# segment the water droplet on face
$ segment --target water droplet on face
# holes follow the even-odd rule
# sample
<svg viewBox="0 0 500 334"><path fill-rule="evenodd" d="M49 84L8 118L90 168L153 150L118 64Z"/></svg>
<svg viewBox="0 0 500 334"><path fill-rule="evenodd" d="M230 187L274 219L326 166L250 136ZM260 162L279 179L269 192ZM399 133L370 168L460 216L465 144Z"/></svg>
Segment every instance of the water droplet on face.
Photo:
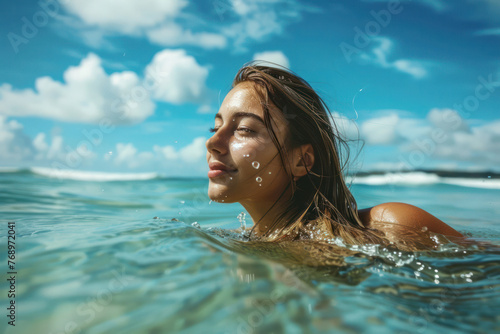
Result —
<svg viewBox="0 0 500 334"><path fill-rule="evenodd" d="M258 169L260 167L260 163L256 161L254 161L253 163L252 161L252 166L256 169Z"/></svg>
<svg viewBox="0 0 500 334"><path fill-rule="evenodd" d="M422 227L421 231L424 232L428 231L428 229L425 225L424 227Z"/></svg>
<svg viewBox="0 0 500 334"><path fill-rule="evenodd" d="M260 183L261 181L262 183L262 178L261 177L257 177L256 180L256 181Z"/></svg>

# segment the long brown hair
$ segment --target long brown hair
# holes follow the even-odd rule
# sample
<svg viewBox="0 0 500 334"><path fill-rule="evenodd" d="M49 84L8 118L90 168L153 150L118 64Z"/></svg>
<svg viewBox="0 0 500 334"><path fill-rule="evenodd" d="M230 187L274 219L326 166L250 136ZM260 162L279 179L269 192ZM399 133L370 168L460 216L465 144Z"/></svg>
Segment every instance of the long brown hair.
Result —
<svg viewBox="0 0 500 334"><path fill-rule="evenodd" d="M314 151L314 164L307 174L296 181L291 176L289 186L292 190L292 196L285 209L262 237L273 242L294 234L297 236L304 227L311 223L320 224L329 237L340 237L348 244L379 243L386 241L378 232L364 226L358 215L357 203L345 181L345 172L349 149L347 142L340 136L330 111L322 99L306 81L287 69L275 66L267 66L253 62L246 65L239 70L233 82L233 87L243 82L253 82L264 112L264 121L274 145L277 147L282 164L286 168L289 160L287 156L289 150L305 144L311 144ZM281 118L286 120L287 128L287 136L284 145L280 144L271 124L276 124L276 108L281 114ZM259 223L258 221L252 229L251 234ZM341 157L341 148L345 154ZM341 158L345 158L346 162L342 162ZM289 189L283 191L282 196Z"/></svg>

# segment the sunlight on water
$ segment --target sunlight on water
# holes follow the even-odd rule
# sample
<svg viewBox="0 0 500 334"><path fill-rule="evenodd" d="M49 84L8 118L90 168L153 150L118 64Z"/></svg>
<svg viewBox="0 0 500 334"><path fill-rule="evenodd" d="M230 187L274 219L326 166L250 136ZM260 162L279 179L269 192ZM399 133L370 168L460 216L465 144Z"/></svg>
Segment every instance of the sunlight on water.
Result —
<svg viewBox="0 0 500 334"><path fill-rule="evenodd" d="M60 181L29 174L0 174L0 207L4 219L16 222L20 279L17 284L19 325L15 330L20 333L63 333L69 329L86 333L205 333L209 327L211 333L310 333L395 332L399 333L490 332L498 331L500 298L500 234L497 227L498 190L472 189L460 192L456 186L436 184L410 188L361 185L355 189L361 202L373 197L381 201L390 199L395 194L405 194L407 200L418 205L428 206L456 228L482 241L483 245L457 245L437 237L438 247L432 251L408 252L378 245L349 246L339 238L328 239L321 244L304 241L273 243L249 240L247 216L239 205L209 204L205 180L158 179L131 181ZM428 205L428 193L452 200ZM7 247L4 233L1 247Z"/></svg>

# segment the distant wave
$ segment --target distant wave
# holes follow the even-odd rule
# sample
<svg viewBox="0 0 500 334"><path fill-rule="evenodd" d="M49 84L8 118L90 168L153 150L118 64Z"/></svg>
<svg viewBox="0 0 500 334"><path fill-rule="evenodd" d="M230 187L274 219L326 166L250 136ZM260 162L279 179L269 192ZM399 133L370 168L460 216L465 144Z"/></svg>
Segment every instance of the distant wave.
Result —
<svg viewBox="0 0 500 334"><path fill-rule="evenodd" d="M474 178L442 177L434 173L418 172L408 172L404 173L390 173L371 175L355 176L348 177L348 181L355 184L374 185L411 185L415 186L437 184L446 184L467 187L495 189L500 189L500 179Z"/></svg>
<svg viewBox="0 0 500 334"><path fill-rule="evenodd" d="M380 173L382 172L366 173L361 173L355 176L348 176L347 181L354 184L375 186L388 185L415 186L446 184L450 185L475 188L494 189L500 189L500 175L493 173L492 178L482 177L472 174L468 178L466 172L456 172L457 176L450 176L449 173L438 174L433 172L416 171L402 173L394 172ZM25 174L31 174L50 178L66 180L91 181L103 182L104 181L142 181L156 179L176 179L179 177L168 177L155 172L143 173L120 173L104 172L86 171L66 169L58 169L43 167L20 168L12 167L0 167L0 173Z"/></svg>
<svg viewBox="0 0 500 334"><path fill-rule="evenodd" d="M0 173L17 173L27 171L29 171L30 170L26 168L14 167L4 167L0 166Z"/></svg>
<svg viewBox="0 0 500 334"><path fill-rule="evenodd" d="M78 170L45 168L46 167L33 167L28 169L34 174L46 177L61 179L65 179L83 181L139 181L155 179L159 177L158 173L109 173L105 172L83 171Z"/></svg>

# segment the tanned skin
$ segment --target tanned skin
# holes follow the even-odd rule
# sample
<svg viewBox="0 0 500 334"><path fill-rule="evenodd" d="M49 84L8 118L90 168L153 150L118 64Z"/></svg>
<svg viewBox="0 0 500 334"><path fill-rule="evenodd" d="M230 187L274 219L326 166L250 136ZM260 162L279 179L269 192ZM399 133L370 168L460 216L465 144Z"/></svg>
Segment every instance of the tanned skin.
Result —
<svg viewBox="0 0 500 334"><path fill-rule="evenodd" d="M380 204L370 208L363 209L358 211L361 221L368 227L385 231L389 225L391 232L397 235L398 227L415 229L420 230L424 229L427 231L453 237L463 237L463 235L426 211L409 204L394 202Z"/></svg>

